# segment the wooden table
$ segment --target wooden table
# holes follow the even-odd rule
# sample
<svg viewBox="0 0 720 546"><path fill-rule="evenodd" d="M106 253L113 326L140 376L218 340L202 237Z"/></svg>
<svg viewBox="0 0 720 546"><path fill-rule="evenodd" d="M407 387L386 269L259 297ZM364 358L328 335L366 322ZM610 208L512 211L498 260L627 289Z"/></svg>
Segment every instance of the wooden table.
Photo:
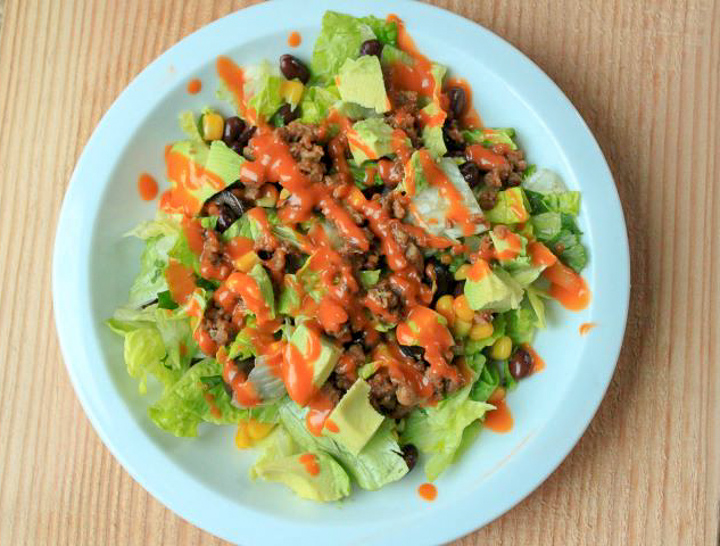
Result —
<svg viewBox="0 0 720 546"><path fill-rule="evenodd" d="M611 165L624 206L632 248L633 288L631 309L624 349L610 389L590 428L569 457L540 488L511 512L456 544L547 545L718 544L720 484L720 236L720 110L720 2L713 0L535 0L522 2L457 0L436 2L482 24L518 46L558 83L590 125ZM224 543L167 511L125 473L99 440L80 408L61 361L51 313L50 272L53 235L61 200L76 159L102 115L129 81L161 52L192 31L246 4L222 0L183 1L179 0L6 0L0 0L0 419L0 545L187 545Z"/></svg>

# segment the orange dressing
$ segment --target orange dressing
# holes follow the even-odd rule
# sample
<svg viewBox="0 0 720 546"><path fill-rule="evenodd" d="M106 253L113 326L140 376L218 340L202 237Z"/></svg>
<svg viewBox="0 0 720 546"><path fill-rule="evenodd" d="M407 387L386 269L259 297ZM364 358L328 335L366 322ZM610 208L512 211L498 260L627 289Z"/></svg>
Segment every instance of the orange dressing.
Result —
<svg viewBox="0 0 720 546"><path fill-rule="evenodd" d="M407 32L403 23L397 15L389 14L387 20L396 23L398 32L397 47L414 59L410 65L399 61L393 64L391 68L390 79L392 87L403 89L416 92L421 96L432 97L440 92L436 87L435 82L431 72L432 62L416 48L413 40Z"/></svg>
<svg viewBox="0 0 720 546"><path fill-rule="evenodd" d="M158 185L156 179L147 173L143 173L138 177L137 184L137 188L141 198L146 201L154 200L158 193Z"/></svg>
<svg viewBox="0 0 720 546"><path fill-rule="evenodd" d="M233 393L233 400L242 407L253 407L258 405L262 401L254 386L247 379L247 375L242 371L238 370L236 365L232 359L230 359L225 348L221 347L216 354L216 358L223 366L222 376L224 381L229 385Z"/></svg>
<svg viewBox="0 0 720 546"><path fill-rule="evenodd" d="M165 271L165 276L169 290L174 301L180 305L185 305L195 289L195 278L193 270L174 259L170 259L167 267Z"/></svg>
<svg viewBox="0 0 720 546"><path fill-rule="evenodd" d="M213 394L208 392L204 393L204 398L208 404L210 408L210 412L212 416L218 419L222 417L222 413L218 407L215 403L215 398Z"/></svg>
<svg viewBox="0 0 720 546"><path fill-rule="evenodd" d="M532 359L532 366L531 373L536 373L541 371L546 368L546 363L534 349L533 347L528 344L524 344L522 347L531 355Z"/></svg>
<svg viewBox="0 0 720 546"><path fill-rule="evenodd" d="M596 327L596 323L592 322L585 322L587 323L582 323L579 328L579 332L581 336L587 335L590 331L591 330Z"/></svg>
<svg viewBox="0 0 720 546"><path fill-rule="evenodd" d="M489 170L493 168L500 167L507 164L507 160L501 155L497 154L480 144L473 144L468 146L465 151L467 159L477 164L482 170Z"/></svg>
<svg viewBox="0 0 720 546"><path fill-rule="evenodd" d="M298 47L301 43L302 40L301 35L298 31L293 31L288 35L287 42L288 46L293 47Z"/></svg>
<svg viewBox="0 0 720 546"><path fill-rule="evenodd" d="M400 383L408 385L414 394L423 399L429 400L433 394L433 389L428 380L412 364L412 360L401 352L396 343L379 344L372 352L372 360L378 362L379 366L387 369L390 376Z"/></svg>
<svg viewBox="0 0 720 546"><path fill-rule="evenodd" d="M295 344L287 344L284 351L282 366L282 378L290 397L299 405L304 406L308 404L317 390L313 382L313 375L314 371L312 363L320 356L321 348L320 334L316 328L310 327L308 331L308 339L304 354Z"/></svg>
<svg viewBox="0 0 720 546"><path fill-rule="evenodd" d="M426 501L433 501L437 496L437 487L430 483L422 483L418 488L418 493L421 498Z"/></svg>
<svg viewBox="0 0 720 546"><path fill-rule="evenodd" d="M411 308L405 321L397 325L396 334L399 345L418 345L425 350L424 357L430 364L430 375L458 380L458 370L448 364L448 353L454 344L454 340L447 327L442 323L438 314L427 307L418 305Z"/></svg>
<svg viewBox="0 0 720 546"><path fill-rule="evenodd" d="M226 86L233 96L238 106L244 107L245 103L244 90L245 79L243 70L229 58L225 56L218 56L216 60L216 71L219 77Z"/></svg>
<svg viewBox="0 0 720 546"><path fill-rule="evenodd" d="M202 88L202 83L200 79L194 78L187 83L186 91L190 94L196 94L200 92Z"/></svg>
<svg viewBox="0 0 720 546"><path fill-rule="evenodd" d="M192 217L200 211L202 204L192 193L207 185L219 191L224 188L224 181L215 174L208 171L178 151L173 151L171 147L167 147L165 155L167 178L173 182L174 186L162 195L159 207L167 212L179 212Z"/></svg>
<svg viewBox="0 0 720 546"><path fill-rule="evenodd" d="M313 397L308 404L309 410L306 415L306 427L311 434L318 437L320 436L328 418L334 407L333 403L327 395L323 391L319 391Z"/></svg>
<svg viewBox="0 0 720 546"><path fill-rule="evenodd" d="M591 293L584 279L573 270L559 261L544 271L543 275L552 283L549 291L550 295L558 301L567 309L574 311L579 311L584 309L589 305L591 298Z"/></svg>
<svg viewBox="0 0 720 546"><path fill-rule="evenodd" d="M538 267L543 266L548 267L554 265L558 260L556 256L541 242L534 241L528 244L528 252L531 258L532 265Z"/></svg>
<svg viewBox="0 0 720 546"><path fill-rule="evenodd" d="M320 473L320 469L319 465L317 461L317 457L312 453L305 453L299 456L299 461L304 465L305 469L310 475L315 476Z"/></svg>
<svg viewBox="0 0 720 546"><path fill-rule="evenodd" d="M512 232L506 226L501 225L494 227L493 232L497 238L505 242L506 248L499 252L496 249L495 255L498 260L511 260L518 256L523 250L521 237L517 234Z"/></svg>
<svg viewBox="0 0 720 546"><path fill-rule="evenodd" d="M513 428L513 418L505 400L500 400L499 402L495 403L496 409L487 412L483 425L496 433L507 433Z"/></svg>
<svg viewBox="0 0 720 546"><path fill-rule="evenodd" d="M249 311L255 314L259 326L265 325L274 319L270 308L264 298L257 280L251 276L242 272L236 271L229 276L226 282L227 288L232 292L242 298Z"/></svg>
<svg viewBox="0 0 720 546"><path fill-rule="evenodd" d="M325 422L325 428L327 428L330 432L334 433L338 433L339 432L339 428L336 423L332 420L328 418Z"/></svg>
<svg viewBox="0 0 720 546"><path fill-rule="evenodd" d="M467 273L467 278L472 281L477 282L481 280L491 273L491 269L487 261L482 258L478 258L471 266Z"/></svg>
<svg viewBox="0 0 720 546"><path fill-rule="evenodd" d="M183 217L182 224L183 232L188 242L188 245L193 253L197 255L201 255L204 246L203 237L203 233L204 229L199 220L193 218Z"/></svg>

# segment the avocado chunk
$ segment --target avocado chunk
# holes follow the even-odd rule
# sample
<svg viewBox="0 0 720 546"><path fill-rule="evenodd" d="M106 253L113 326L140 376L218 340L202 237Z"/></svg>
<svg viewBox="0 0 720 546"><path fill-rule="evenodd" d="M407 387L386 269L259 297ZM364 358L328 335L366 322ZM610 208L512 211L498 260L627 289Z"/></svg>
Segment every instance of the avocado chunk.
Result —
<svg viewBox="0 0 720 546"><path fill-rule="evenodd" d="M312 383L317 388L323 385L334 368L343 350L318 331L309 327L303 322L295 330L289 340L289 344L297 348L304 361L312 367L313 374ZM286 384L290 397L300 405L306 405L309 400L303 399L301 393L293 392L293 383ZM319 350L316 348L319 343Z"/></svg>
<svg viewBox="0 0 720 546"><path fill-rule="evenodd" d="M465 282L464 293L468 301L469 306L474 310L492 310L498 312L502 312L518 308L523 298L523 289L509 274L500 267L496 267L487 271L482 277L476 280L469 279Z"/></svg>
<svg viewBox="0 0 720 546"><path fill-rule="evenodd" d="M328 420L330 427L326 425L323 429L323 435L330 437L348 449L354 456L361 451L383 422L384 417L375 410L370 403L369 396L371 388L365 380L359 378L346 393L330 414Z"/></svg>
<svg viewBox="0 0 720 546"><path fill-rule="evenodd" d="M359 121L353 124L351 131L348 132L348 143L355 162L359 165L368 160L373 160L393 153L393 129L380 118L371 118Z"/></svg>
<svg viewBox="0 0 720 546"><path fill-rule="evenodd" d="M529 204L523 190L519 187L515 187L498 192L497 201L494 207L485 213L486 219L495 224L513 224L522 223L528 221L530 217L529 210Z"/></svg>
<svg viewBox="0 0 720 546"><path fill-rule="evenodd" d="M318 450L276 458L269 458L257 462L251 469L251 478L259 477L265 480L284 484L300 497L305 499L322 502L329 502L338 500L350 494L350 482L347 474L340 465L330 456Z"/></svg>
<svg viewBox="0 0 720 546"><path fill-rule="evenodd" d="M348 58L341 67L336 80L337 86L342 100L355 103L361 106L373 109L378 113L383 113L389 111L391 106L386 91L379 59L371 54L354 59Z"/></svg>

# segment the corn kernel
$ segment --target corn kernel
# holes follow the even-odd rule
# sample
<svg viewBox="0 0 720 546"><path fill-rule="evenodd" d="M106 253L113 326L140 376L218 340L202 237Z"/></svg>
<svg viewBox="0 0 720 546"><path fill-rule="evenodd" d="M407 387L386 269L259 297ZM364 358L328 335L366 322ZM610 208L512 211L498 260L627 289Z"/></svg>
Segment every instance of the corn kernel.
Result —
<svg viewBox="0 0 720 546"><path fill-rule="evenodd" d="M436 311L441 315L447 319L449 325L453 324L455 317L455 312L453 308L454 301L452 296L448 294L440 297L436 303L435 306Z"/></svg>
<svg viewBox="0 0 720 546"><path fill-rule="evenodd" d="M504 388L499 385L488 398L487 402L491 404L496 404L501 401L505 398L506 392Z"/></svg>
<svg viewBox="0 0 720 546"><path fill-rule="evenodd" d="M466 337L472 328L473 327L472 323L464 320L456 319L452 327L454 336L460 339Z"/></svg>
<svg viewBox="0 0 720 546"><path fill-rule="evenodd" d="M491 350L491 355L493 359L498 360L504 360L510 357L511 352L512 348L512 343L511 339L507 336L503 336L496 340Z"/></svg>
<svg viewBox="0 0 720 546"><path fill-rule="evenodd" d="M441 263L442 263L445 265L449 265L452 261L452 257L448 254L443 254L440 258Z"/></svg>
<svg viewBox="0 0 720 546"><path fill-rule="evenodd" d="M468 272L470 269L470 265L468 264L462 264L456 271L454 275L455 280L459 281L468 279L467 278Z"/></svg>
<svg viewBox="0 0 720 546"><path fill-rule="evenodd" d="M469 335L470 339L476 341L490 337L494 333L494 328L492 323L487 322L473 325L472 329L470 330Z"/></svg>
<svg viewBox="0 0 720 546"><path fill-rule="evenodd" d="M256 253L252 251L244 253L240 258L238 258L234 261L234 265L236 269L242 272L246 273L250 271L260 260Z"/></svg>
<svg viewBox="0 0 720 546"><path fill-rule="evenodd" d="M298 81L293 80L291 81L284 81L281 85L280 90L280 94L283 99L294 107L300 102L304 89L304 85Z"/></svg>
<svg viewBox="0 0 720 546"><path fill-rule="evenodd" d="M462 320L472 323L474 316L474 311L470 307L467 300L466 296L463 294L455 298L453 305L454 310L457 317Z"/></svg>
<svg viewBox="0 0 720 546"><path fill-rule="evenodd" d="M245 449L251 447L252 443L247 431L247 423L241 422L238 426L237 432L235 438L235 444L238 449Z"/></svg>
<svg viewBox="0 0 720 546"><path fill-rule="evenodd" d="M274 426L273 424L269 423L265 423L258 421L254 419L250 419L247 424L247 433L251 440L257 441L262 439L266 437L270 433Z"/></svg>
<svg viewBox="0 0 720 546"><path fill-rule="evenodd" d="M216 113L205 113L202 118L202 124L204 139L207 141L219 140L223 137L224 123L223 117Z"/></svg>

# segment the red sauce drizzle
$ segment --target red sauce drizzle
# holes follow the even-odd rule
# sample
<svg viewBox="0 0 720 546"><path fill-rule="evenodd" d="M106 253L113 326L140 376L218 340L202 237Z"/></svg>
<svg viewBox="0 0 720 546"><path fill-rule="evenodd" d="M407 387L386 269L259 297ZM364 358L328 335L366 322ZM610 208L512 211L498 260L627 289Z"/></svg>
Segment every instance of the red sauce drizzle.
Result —
<svg viewBox="0 0 720 546"><path fill-rule="evenodd" d="M309 410L306 416L306 426L309 432L315 436L321 436L323 428L326 424L328 418L334 407L332 400L322 391L318 391L308 403Z"/></svg>
<svg viewBox="0 0 720 546"><path fill-rule="evenodd" d="M143 173L138 177L137 184L137 188L141 198L146 201L154 200L158 193L158 184L154 177L147 173Z"/></svg>
<svg viewBox="0 0 720 546"><path fill-rule="evenodd" d="M579 328L579 332L581 336L587 335L590 331L591 330L597 326L596 323L592 322L587 322L582 324L581 324Z"/></svg>
<svg viewBox="0 0 720 546"><path fill-rule="evenodd" d="M579 311L584 309L589 305L591 298L591 293L584 279L573 270L558 261L553 265L545 270L543 274L551 283L549 294L558 301L567 309L574 311Z"/></svg>
<svg viewBox="0 0 720 546"><path fill-rule="evenodd" d="M448 360L452 358L451 348L455 343L453 337L447 328L440 320L440 316L434 311L426 307L420 305L411 308L406 321L399 324L396 329L396 335L399 345L419 345L425 349L424 357L430 364L430 374L436 377L442 377L457 380L459 376L457 368L449 365Z"/></svg>
<svg viewBox="0 0 720 546"><path fill-rule="evenodd" d="M299 456L299 460L304 466L306 471L311 475L314 476L318 475L320 473L320 469L319 465L317 461L317 457L312 453L305 453Z"/></svg>
<svg viewBox="0 0 720 546"><path fill-rule="evenodd" d="M418 488L418 493L421 498L426 501L432 501L436 499L437 495L437 487L430 483L422 483Z"/></svg>
<svg viewBox="0 0 720 546"><path fill-rule="evenodd" d="M504 400L500 400L494 404L497 409L487 412L483 423L485 427L497 433L507 433L513 428L513 419L509 408Z"/></svg>
<svg viewBox="0 0 720 546"><path fill-rule="evenodd" d="M195 276L193 270L174 259L170 259L167 267L165 271L165 276L171 296L175 302L182 306L186 304L188 300L192 295L196 287L195 282Z"/></svg>
<svg viewBox="0 0 720 546"><path fill-rule="evenodd" d="M196 94L200 92L202 88L202 83L200 79L194 78L188 82L186 89L189 94Z"/></svg>
<svg viewBox="0 0 720 546"><path fill-rule="evenodd" d="M298 31L293 31L288 35L287 42L288 46L293 47L298 47L301 43L302 40L301 35Z"/></svg>

